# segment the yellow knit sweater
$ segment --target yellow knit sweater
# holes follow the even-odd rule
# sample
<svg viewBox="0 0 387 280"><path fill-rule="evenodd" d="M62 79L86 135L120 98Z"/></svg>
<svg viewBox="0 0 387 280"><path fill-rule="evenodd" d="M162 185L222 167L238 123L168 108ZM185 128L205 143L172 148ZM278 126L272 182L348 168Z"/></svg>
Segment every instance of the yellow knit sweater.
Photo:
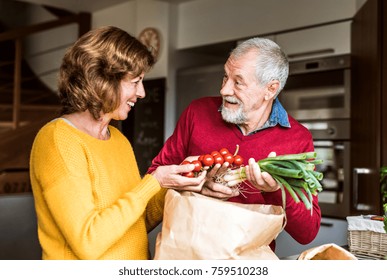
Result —
<svg viewBox="0 0 387 280"><path fill-rule="evenodd" d="M43 127L36 136L31 152L30 163L30 175L38 221L38 233L43 252L43 259L149 259L149 254L147 233L155 227L161 221L164 201L165 190L161 188L157 180L151 175L147 175L141 178L132 148L129 142L119 130L110 126L111 138L105 141L96 139L77 129L62 119L55 119Z"/></svg>

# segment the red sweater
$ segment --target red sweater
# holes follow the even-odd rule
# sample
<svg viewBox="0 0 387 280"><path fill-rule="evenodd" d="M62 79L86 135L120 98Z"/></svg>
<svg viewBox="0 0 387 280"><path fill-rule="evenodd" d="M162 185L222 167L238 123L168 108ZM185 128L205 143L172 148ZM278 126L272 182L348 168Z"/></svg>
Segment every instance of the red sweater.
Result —
<svg viewBox="0 0 387 280"><path fill-rule="evenodd" d="M252 135L244 136L236 125L230 124L223 121L219 108L222 101L220 97L207 97L193 101L182 114L177 124L173 135L168 139L160 152L154 159L148 172L155 170L159 165L180 164L186 157L199 155L226 148L233 154L237 144L240 146L238 154L242 155L246 164L250 157L259 160L265 158L273 151L279 155L300 153L314 150L312 137L309 131L289 115L290 129L279 125L262 130ZM308 244L315 238L320 227L321 213L318 203L318 198L314 195L313 208L313 215L305 207L303 203L296 204L287 191L286 208L287 223L285 230L297 241L302 244ZM269 204L282 206L282 197L281 190L272 193L248 192L230 199L230 201L251 204ZM274 251L275 246L274 241L271 246Z"/></svg>

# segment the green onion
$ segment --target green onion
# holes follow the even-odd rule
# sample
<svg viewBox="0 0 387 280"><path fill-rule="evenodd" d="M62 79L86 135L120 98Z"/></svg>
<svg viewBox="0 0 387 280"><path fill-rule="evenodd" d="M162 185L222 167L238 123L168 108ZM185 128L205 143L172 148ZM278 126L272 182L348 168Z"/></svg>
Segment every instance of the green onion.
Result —
<svg viewBox="0 0 387 280"><path fill-rule="evenodd" d="M264 164L261 168L268 172L268 173L273 174L280 176L294 178L302 178L303 176L303 174L301 170L286 168L281 167L277 165L273 162L269 163L271 164Z"/></svg>
<svg viewBox="0 0 387 280"><path fill-rule="evenodd" d="M316 159L317 153L315 152L308 152L304 153L282 155L274 157L270 157L257 161L261 170L269 173L279 184L282 190L282 197L284 208L286 204L285 197L285 190L287 191L296 203L303 202L307 210L313 211L313 197L322 191L322 186L319 181L323 180L323 173L319 172L315 170L316 165L324 162L320 159ZM240 173L241 179L246 179L245 168L241 166L241 171Z"/></svg>

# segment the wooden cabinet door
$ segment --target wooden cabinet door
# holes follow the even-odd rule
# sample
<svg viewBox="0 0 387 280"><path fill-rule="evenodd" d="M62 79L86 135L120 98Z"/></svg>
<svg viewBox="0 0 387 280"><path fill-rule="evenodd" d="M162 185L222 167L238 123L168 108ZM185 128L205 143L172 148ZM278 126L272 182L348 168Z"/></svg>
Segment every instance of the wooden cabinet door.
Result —
<svg viewBox="0 0 387 280"><path fill-rule="evenodd" d="M349 21L332 24L290 32L288 32L276 35L274 40L280 45L283 51L287 54L290 61L312 58L323 57L335 55L347 54L351 52L350 39L350 28L351 22Z"/></svg>
<svg viewBox="0 0 387 280"><path fill-rule="evenodd" d="M351 215L366 214L381 214L381 208L379 178L379 169L381 165L382 147L382 75L382 19L382 8L384 1L374 0L366 2L354 17L351 30L352 66L351 107L351 163L352 177L351 185L352 189L351 206Z"/></svg>

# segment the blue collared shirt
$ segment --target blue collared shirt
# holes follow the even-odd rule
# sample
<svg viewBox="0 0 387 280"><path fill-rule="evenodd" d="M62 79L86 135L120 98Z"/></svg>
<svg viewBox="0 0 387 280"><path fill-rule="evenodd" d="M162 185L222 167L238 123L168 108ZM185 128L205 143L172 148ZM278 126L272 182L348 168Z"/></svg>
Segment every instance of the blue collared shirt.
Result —
<svg viewBox="0 0 387 280"><path fill-rule="evenodd" d="M278 99L279 98L276 98L273 103L271 112L269 118L262 127L259 128L253 131L246 135L251 135L257 133L257 132L267 128L276 126L278 124L281 126L291 128L290 123L288 117L288 115L286 111ZM240 129L239 125L238 128Z"/></svg>

